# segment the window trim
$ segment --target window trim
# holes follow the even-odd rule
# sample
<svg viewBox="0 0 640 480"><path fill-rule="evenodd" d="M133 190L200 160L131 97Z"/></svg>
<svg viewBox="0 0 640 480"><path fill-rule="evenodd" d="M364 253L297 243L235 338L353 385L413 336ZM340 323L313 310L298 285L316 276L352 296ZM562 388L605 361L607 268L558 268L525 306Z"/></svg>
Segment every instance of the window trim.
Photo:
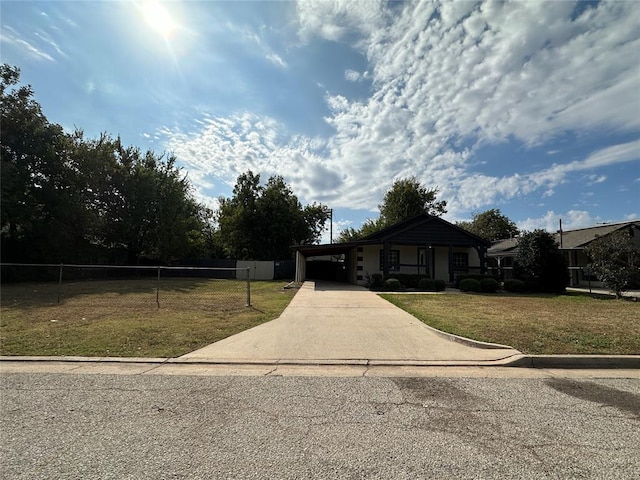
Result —
<svg viewBox="0 0 640 480"><path fill-rule="evenodd" d="M393 249L389 251L389 259L388 263L390 272L400 272L400 249ZM380 249L379 258L379 270L384 271L383 257L384 253L384 249ZM394 262L394 256L396 257Z"/></svg>

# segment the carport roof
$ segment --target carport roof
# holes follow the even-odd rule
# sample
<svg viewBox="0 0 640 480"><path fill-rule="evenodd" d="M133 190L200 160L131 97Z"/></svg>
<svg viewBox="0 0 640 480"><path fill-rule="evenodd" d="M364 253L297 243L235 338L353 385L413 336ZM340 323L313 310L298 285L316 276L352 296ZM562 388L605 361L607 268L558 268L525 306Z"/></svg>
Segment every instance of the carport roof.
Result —
<svg viewBox="0 0 640 480"><path fill-rule="evenodd" d="M293 247L293 249L302 253L305 257L314 256L335 255L344 254L356 247L363 244L362 242L354 243L348 243L324 244L318 245L302 245Z"/></svg>

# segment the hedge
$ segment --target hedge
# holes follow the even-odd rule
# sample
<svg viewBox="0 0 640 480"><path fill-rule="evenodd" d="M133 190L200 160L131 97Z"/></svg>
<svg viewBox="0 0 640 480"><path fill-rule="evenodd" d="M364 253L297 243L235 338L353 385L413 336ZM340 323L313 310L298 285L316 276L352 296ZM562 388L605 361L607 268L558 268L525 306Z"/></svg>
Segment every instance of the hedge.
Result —
<svg viewBox="0 0 640 480"><path fill-rule="evenodd" d="M399 291L401 288L401 284L399 280L395 278L388 278L384 283L384 287L386 291Z"/></svg>
<svg viewBox="0 0 640 480"><path fill-rule="evenodd" d="M526 287L525 283L521 280L517 279L509 279L504 282L504 289L508 292L517 293L521 293L525 291Z"/></svg>
<svg viewBox="0 0 640 480"><path fill-rule="evenodd" d="M485 278L492 278L499 282L500 282L500 276L496 275L489 275L469 274L462 274L457 276L455 282L455 286L456 288L460 288L460 282L465 279L473 279L479 281L480 281Z"/></svg>
<svg viewBox="0 0 640 480"><path fill-rule="evenodd" d="M459 289L463 292L481 292L481 286L479 281L475 279L471 278L467 278L459 281Z"/></svg>
<svg viewBox="0 0 640 480"><path fill-rule="evenodd" d="M493 293L497 292L500 288L500 282L499 282L493 278L484 278L479 281L482 292L489 293Z"/></svg>

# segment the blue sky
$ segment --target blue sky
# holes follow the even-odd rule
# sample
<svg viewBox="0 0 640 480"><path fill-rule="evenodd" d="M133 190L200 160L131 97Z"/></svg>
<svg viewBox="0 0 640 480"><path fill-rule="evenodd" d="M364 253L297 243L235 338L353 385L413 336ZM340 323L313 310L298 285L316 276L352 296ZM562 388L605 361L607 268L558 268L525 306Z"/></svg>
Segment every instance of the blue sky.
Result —
<svg viewBox="0 0 640 480"><path fill-rule="evenodd" d="M640 217L640 4L632 1L598 2L432 2L321 1L285 2L1 1L1 60L21 69L23 82L32 85L47 117L70 131L79 126L90 138L105 132L120 136L126 144L174 153L192 182L198 199L214 207L220 195L229 196L238 175L250 169L262 176L282 175L303 203L322 202L334 209L334 233L377 216L377 207L394 179L415 176L426 186L438 188L450 211L443 217L450 221L470 219L473 213L497 207L524 229L556 229L561 217L565 229Z"/></svg>

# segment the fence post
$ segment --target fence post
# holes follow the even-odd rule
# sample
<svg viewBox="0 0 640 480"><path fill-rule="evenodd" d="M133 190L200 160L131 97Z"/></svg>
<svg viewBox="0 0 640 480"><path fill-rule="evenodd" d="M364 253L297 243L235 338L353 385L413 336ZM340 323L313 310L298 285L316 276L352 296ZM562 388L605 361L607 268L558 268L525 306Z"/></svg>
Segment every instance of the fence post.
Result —
<svg viewBox="0 0 640 480"><path fill-rule="evenodd" d="M57 303L59 304L61 300L62 281L63 277L63 264L61 263L59 267L59 277L58 292L58 296Z"/></svg>
<svg viewBox="0 0 640 480"><path fill-rule="evenodd" d="M250 289L250 267L248 267L246 268L247 274L247 300L246 305L247 307L251 306Z"/></svg>
<svg viewBox="0 0 640 480"><path fill-rule="evenodd" d="M156 301L158 309L160 307L159 302L160 281L161 270L160 266L158 266L157 273L157 282Z"/></svg>

